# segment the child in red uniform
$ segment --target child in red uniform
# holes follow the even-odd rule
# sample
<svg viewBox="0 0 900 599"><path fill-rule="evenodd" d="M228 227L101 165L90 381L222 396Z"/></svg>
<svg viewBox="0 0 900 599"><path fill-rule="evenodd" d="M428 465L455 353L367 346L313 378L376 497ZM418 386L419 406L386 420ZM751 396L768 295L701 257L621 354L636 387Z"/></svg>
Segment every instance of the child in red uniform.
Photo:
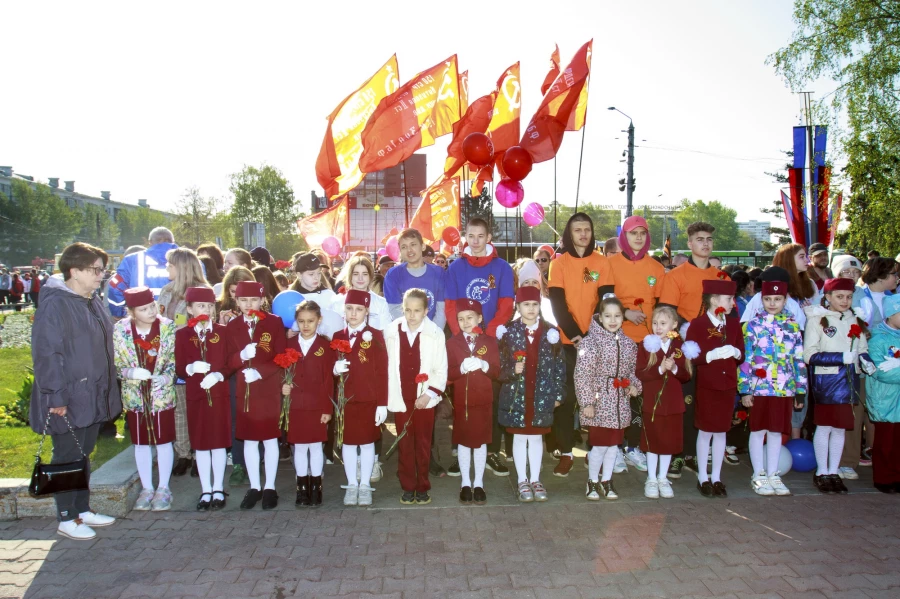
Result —
<svg viewBox="0 0 900 599"><path fill-rule="evenodd" d="M343 420L343 439L342 458L348 482L345 488L344 505L371 505L373 488L369 485L375 461L375 442L381 435L381 426L387 418L388 388L388 364L387 353L382 332L370 327L367 322L370 295L367 291L352 289L347 292L344 304L344 312L347 325L345 329L334 334L333 341L349 341L352 350L336 361L332 371L335 376L345 376L344 396L349 399L344 407ZM357 450L359 450L360 473L357 477Z"/></svg>
<svg viewBox="0 0 900 599"><path fill-rule="evenodd" d="M486 494L483 487L483 476L486 464L487 446L492 440L492 419L493 381L498 378L500 369L498 345L494 339L482 333L480 328L483 322L481 302L468 299L457 300L457 319L461 332L446 341L448 364L448 381L454 383L454 414L452 442L458 445L458 456L461 479L460 503L486 503ZM469 468L474 453L474 490Z"/></svg>
<svg viewBox="0 0 900 599"><path fill-rule="evenodd" d="M636 373L643 385L642 419L643 423L640 447L647 457L648 475L644 492L647 498L674 498L674 493L666 475L673 457L683 451L683 417L685 406L682 385L692 378L691 360L699 355L699 348L695 342L684 342L677 333L678 317L675 307L664 305L655 308L652 315L652 334L646 336L638 349Z"/></svg>
<svg viewBox="0 0 900 599"><path fill-rule="evenodd" d="M279 457L278 439L281 433L279 425L281 410L281 369L274 361L274 357L284 351L285 335L282 320L277 316L260 310L265 291L263 285L257 282L243 281L238 283L235 295L242 316L232 319L227 326L227 344L230 369L239 371L236 395L237 402L236 437L244 440L244 456L250 487L241 503L241 509L252 509L261 498L263 510L273 509L277 506L278 498L274 485ZM266 486L261 491L259 441L264 442Z"/></svg>
<svg viewBox="0 0 900 599"><path fill-rule="evenodd" d="M202 491L197 507L198 511L217 510L225 508L224 479L227 449L231 444L231 411L228 385L224 381L231 373L227 366L226 327L215 323L216 298L212 289L207 287L191 287L185 293L186 310L189 316L188 325L176 332L175 348L176 370L178 377L186 381L187 422L191 446L194 450Z"/></svg>
<svg viewBox="0 0 900 599"><path fill-rule="evenodd" d="M731 427L735 404L734 399L737 394L737 369L744 360L744 342L740 321L736 318L726 319L733 309L736 284L724 273L719 273L719 278L712 280L704 280L701 313L690 324L685 339L698 343L700 350L697 365L695 425L698 430L697 445L697 462L699 467L697 488L704 497L727 497L727 491L720 478L726 443L726 434ZM710 451L710 441L712 441L712 481L710 482L706 466Z"/></svg>
<svg viewBox="0 0 900 599"><path fill-rule="evenodd" d="M434 425L434 407L441 401L447 380L447 351L443 331L427 318L428 296L424 290L414 288L406 291L403 300L404 316L394 321L385 332L389 366L388 381L388 409L395 413L395 422L398 432L407 431L399 442L398 461L398 474L403 492L400 502L406 505L414 504L422 505L431 503L429 473L432 436Z"/></svg>
<svg viewBox="0 0 900 599"><path fill-rule="evenodd" d="M306 299L297 306L294 316L300 333L287 340L287 348L300 352L301 357L294 367L293 385L283 384L282 395L291 395L287 433L287 442L294 445L294 462L297 479L297 493L295 506L319 506L322 502L322 478L324 462L323 444L327 441L328 433L327 427L332 417L333 407L331 400L334 387L333 370L336 357L326 336L316 334L322 320L321 307L315 302Z"/></svg>

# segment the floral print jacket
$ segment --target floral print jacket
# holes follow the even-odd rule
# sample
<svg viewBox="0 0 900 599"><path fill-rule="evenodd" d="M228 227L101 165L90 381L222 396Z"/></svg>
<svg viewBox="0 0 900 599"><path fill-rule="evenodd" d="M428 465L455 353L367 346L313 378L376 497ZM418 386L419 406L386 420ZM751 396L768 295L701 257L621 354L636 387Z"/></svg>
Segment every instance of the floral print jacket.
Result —
<svg viewBox="0 0 900 599"><path fill-rule="evenodd" d="M595 317L591 322L588 334L579 344L574 376L577 400L581 409L580 422L582 426L623 429L631 423L632 415L627 386L621 386L625 379L640 392L644 387L636 375L637 345L620 330L615 333L609 332L600 325ZM586 418L583 409L588 406L594 406L594 418Z"/></svg>
<svg viewBox="0 0 900 599"><path fill-rule="evenodd" d="M175 407L176 397L174 382L176 378L175 365L175 322L158 315L160 323L160 344L156 359L153 375L164 375L170 378L171 383L160 387L149 381L145 384L150 386L150 406L153 413ZM121 378L125 369L140 367L137 351L132 333L132 318L126 317L115 324L113 332L113 341L116 369ZM124 409L140 412L144 410L141 392L142 381L122 379L122 401Z"/></svg>
<svg viewBox="0 0 900 599"><path fill-rule="evenodd" d="M803 335L797 322L789 312L783 310L780 314L772 315L762 311L745 323L744 329L745 351L745 360L738 370L738 394L771 397L792 397L806 394L807 384L807 370L803 355ZM762 369L766 374L760 377Z"/></svg>

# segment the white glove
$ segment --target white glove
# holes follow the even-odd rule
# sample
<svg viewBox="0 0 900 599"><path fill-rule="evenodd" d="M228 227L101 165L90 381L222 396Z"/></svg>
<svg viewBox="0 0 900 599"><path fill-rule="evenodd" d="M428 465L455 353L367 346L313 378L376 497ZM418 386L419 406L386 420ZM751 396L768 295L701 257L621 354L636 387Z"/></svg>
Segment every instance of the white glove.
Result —
<svg viewBox="0 0 900 599"><path fill-rule="evenodd" d="M878 366L878 370L883 372L887 372L896 368L900 367L900 358L889 357L891 358L888 358Z"/></svg>
<svg viewBox="0 0 900 599"><path fill-rule="evenodd" d="M152 384L158 387L165 386L171 384L171 378L166 375L152 375L151 378Z"/></svg>
<svg viewBox="0 0 900 599"><path fill-rule="evenodd" d="M252 368L247 368L242 371L245 377L246 383L249 384L253 382L258 381L262 378L260 374L256 369Z"/></svg>
<svg viewBox="0 0 900 599"><path fill-rule="evenodd" d="M864 357L860 356L859 361L860 368L861 368L865 374L870 375L874 374L877 369L874 363Z"/></svg>
<svg viewBox="0 0 900 599"><path fill-rule="evenodd" d="M481 370L486 373L489 369L490 368L490 364L486 361L482 359L479 359L480 365Z"/></svg>
<svg viewBox="0 0 900 599"><path fill-rule="evenodd" d="M441 400L441 396L439 395L435 395L437 396L431 398L428 403L425 409L429 409L434 408Z"/></svg>
<svg viewBox="0 0 900 599"><path fill-rule="evenodd" d="M123 374L126 379L133 380L145 381L150 380L152 376L151 372L143 368L130 368L124 370Z"/></svg>
<svg viewBox="0 0 900 599"><path fill-rule="evenodd" d="M731 345L726 345L719 349L722 350L720 356L722 359L731 357L738 358L740 354L738 349Z"/></svg>
<svg viewBox="0 0 900 599"><path fill-rule="evenodd" d="M193 376L195 374L205 374L209 372L211 367L209 363L201 361L195 361L187 366L186 370L189 376Z"/></svg>
<svg viewBox="0 0 900 599"><path fill-rule="evenodd" d="M464 374L477 370L481 368L480 359L473 357L469 357L464 359L461 365L461 372Z"/></svg>
<svg viewBox="0 0 900 599"><path fill-rule="evenodd" d="M731 346L724 346L709 351L706 355L707 362L712 362L716 360L730 358L733 356L733 350Z"/></svg>
<svg viewBox="0 0 900 599"><path fill-rule="evenodd" d="M349 368L349 362L346 358L335 362L333 370L333 375L339 375L348 372Z"/></svg>
<svg viewBox="0 0 900 599"><path fill-rule="evenodd" d="M206 375L201 382L200 385L202 389L207 390L209 389L217 383L225 380L222 374L217 372L213 372Z"/></svg>
<svg viewBox="0 0 900 599"><path fill-rule="evenodd" d="M245 361L248 361L256 356L256 343L249 343L240 353L240 358Z"/></svg>
<svg viewBox="0 0 900 599"><path fill-rule="evenodd" d="M381 426L386 420L388 414L388 410L386 406L380 406L376 408L375 423L375 427Z"/></svg>
<svg viewBox="0 0 900 599"><path fill-rule="evenodd" d="M857 352L843 352L843 363L847 365L855 364L857 359Z"/></svg>
<svg viewBox="0 0 900 599"><path fill-rule="evenodd" d="M736 348L732 346L729 347L732 347L733 353L733 357L736 359L740 359L741 355L740 349Z"/></svg>

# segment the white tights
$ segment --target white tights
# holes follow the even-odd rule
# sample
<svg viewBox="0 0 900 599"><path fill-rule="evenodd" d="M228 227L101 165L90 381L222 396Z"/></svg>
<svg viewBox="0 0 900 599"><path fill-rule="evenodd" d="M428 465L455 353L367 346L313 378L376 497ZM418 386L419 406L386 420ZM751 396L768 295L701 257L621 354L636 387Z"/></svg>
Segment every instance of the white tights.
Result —
<svg viewBox="0 0 900 599"><path fill-rule="evenodd" d="M143 489L148 490L153 490L152 465L152 454L150 445L135 445L135 457L136 463ZM173 444L171 443L161 444L156 446L160 488L168 488L170 478L174 463L174 453Z"/></svg>
<svg viewBox="0 0 900 599"><path fill-rule="evenodd" d="M477 448L473 449L460 444L458 447L458 457L461 476L461 487L483 487L483 476L485 469L487 453L487 445L483 444ZM474 466L475 474L473 483L470 477L470 464L472 455L474 455Z"/></svg>
<svg viewBox="0 0 900 599"><path fill-rule="evenodd" d="M650 480L658 480L666 477L672 457L671 455L661 455L649 452L646 453L648 478ZM658 475L657 472L657 464L658 466Z"/></svg>
<svg viewBox="0 0 900 599"><path fill-rule="evenodd" d="M518 482L539 482L543 452L542 435L535 435L513 434L513 455L518 477ZM530 480L526 475L526 467L530 462Z"/></svg>
<svg viewBox="0 0 900 599"><path fill-rule="evenodd" d="M838 474L839 465L843 451L845 436L845 430L837 428L825 426L817 426L813 441L817 464L816 476Z"/></svg>
<svg viewBox="0 0 900 599"><path fill-rule="evenodd" d="M369 486L372 473L375 461L375 450L374 443L370 443L362 446L344 444L342 448L342 458L349 486L357 486L363 483L363 486ZM360 480L357 479L356 467L357 463L357 449L359 449L360 471Z"/></svg>
<svg viewBox="0 0 900 599"><path fill-rule="evenodd" d="M698 435L696 448L697 452L698 474L698 479L700 483L709 481L710 477L707 473L707 464L710 453L710 440L712 440L712 482L720 482L722 464L724 459L726 444L726 433L714 433L698 430Z"/></svg>
<svg viewBox="0 0 900 599"><path fill-rule="evenodd" d="M245 441L244 446L244 459L247 472L250 483L252 489L260 490L260 466L259 441ZM274 490L274 486L279 460L278 438L273 438L262 441L264 447L265 457L265 471L266 479L264 488Z"/></svg>
<svg viewBox="0 0 900 599"><path fill-rule="evenodd" d="M202 491L205 494L223 490L224 476L226 465L227 450L224 448L209 450L196 450L195 455ZM212 483L210 476L212 473Z"/></svg>
<svg viewBox="0 0 900 599"><path fill-rule="evenodd" d="M297 477L303 477L309 475L316 477L321 476L323 471L324 461L323 443L319 442L308 444L294 444L294 464Z"/></svg>
<svg viewBox="0 0 900 599"><path fill-rule="evenodd" d="M598 482L598 478L602 467L602 481L610 481L615 465L618 450L618 446L594 446L591 450L589 460L589 476L591 481Z"/></svg>
<svg viewBox="0 0 900 599"><path fill-rule="evenodd" d="M754 474L758 475L764 473L771 475L778 473L778 465L782 443L782 437L780 433L765 430L751 432L749 440L749 451ZM764 438L766 441L765 462L763 458L764 448Z"/></svg>

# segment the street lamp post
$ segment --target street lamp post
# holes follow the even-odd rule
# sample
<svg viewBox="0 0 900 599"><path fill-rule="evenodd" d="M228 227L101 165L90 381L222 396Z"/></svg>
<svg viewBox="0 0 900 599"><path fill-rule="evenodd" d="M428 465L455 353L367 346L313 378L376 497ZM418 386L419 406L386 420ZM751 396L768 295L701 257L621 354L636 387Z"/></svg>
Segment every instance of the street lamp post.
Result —
<svg viewBox="0 0 900 599"><path fill-rule="evenodd" d="M633 169L634 163L634 126L631 117L615 107L611 106L607 110L616 111L629 118L628 137L627 175L626 184L626 218L630 217L633 212L633 205L634 177Z"/></svg>

